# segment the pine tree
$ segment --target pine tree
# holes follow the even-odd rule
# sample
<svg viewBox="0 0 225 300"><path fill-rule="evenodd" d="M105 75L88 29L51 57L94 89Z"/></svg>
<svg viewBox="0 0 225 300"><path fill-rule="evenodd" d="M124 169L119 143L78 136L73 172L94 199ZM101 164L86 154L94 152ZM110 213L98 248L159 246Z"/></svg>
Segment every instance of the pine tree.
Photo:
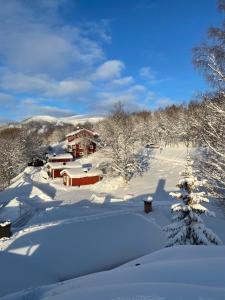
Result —
<svg viewBox="0 0 225 300"><path fill-rule="evenodd" d="M216 215L201 204L204 202L210 202L206 197L206 193L202 191L199 191L198 187L204 186L205 181L198 181L196 177L193 175L192 164L191 160L189 155L187 155L187 162L184 170L181 174L182 178L179 182L177 186L180 190L180 192L171 192L170 195L174 198L181 201L179 203L171 206L172 213L175 215L172 218L172 223L162 229L167 233L168 242L167 247L175 245L185 245L189 244L194 245L208 245L212 244L216 245L220 245L223 243L221 241L210 229L206 228L204 222L200 216L202 214L209 216L214 216Z"/></svg>

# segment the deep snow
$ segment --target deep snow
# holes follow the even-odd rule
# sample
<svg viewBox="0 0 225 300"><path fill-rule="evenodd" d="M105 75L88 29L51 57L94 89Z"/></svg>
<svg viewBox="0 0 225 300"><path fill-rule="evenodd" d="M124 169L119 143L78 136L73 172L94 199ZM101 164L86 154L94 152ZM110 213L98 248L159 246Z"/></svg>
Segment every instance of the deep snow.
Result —
<svg viewBox="0 0 225 300"><path fill-rule="evenodd" d="M63 281L68 279L87 274L112 268L125 262L162 248L165 242L163 234L159 228L146 217L132 213L122 213L111 213L93 216L76 218L46 224L27 228L22 231L17 233L13 238L5 242L6 248L0 255L0 261L1 269L4 270L4 275L1 279L0 296L29 287L34 287L40 285Z"/></svg>
<svg viewBox="0 0 225 300"><path fill-rule="evenodd" d="M150 153L150 168L144 175L132 179L127 186L119 178L111 179L106 178L101 182L92 186L80 187L65 187L62 183L62 179L48 180L43 169L27 168L24 173L17 177L9 188L0 193L0 219L12 219L14 236L7 240L0 241L0 258L4 280L0 284L0 291L2 295L33 286L54 283L88 273L109 269L132 259L146 254L163 247L163 237L159 228L171 222L170 205L176 202L169 196L169 192L176 191L176 185L179 179L179 173L184 167L186 147L167 147L161 152L157 149ZM53 295L58 295L58 299L86 299L141 300L176 299L183 294L183 299L225 299L224 292L224 285L219 287L213 283L211 287L200 284L198 276L203 275L210 283L215 276L214 270L211 274L209 269L214 262L218 269L218 274L224 278L224 247L205 249L201 247L174 251L169 249L158 251L150 255L146 263L140 257L141 266L131 266L131 274L135 280L131 283L126 272L116 268L116 277L120 278L120 282L114 283L114 276L112 281L102 286L106 273L110 279L114 271L100 273L81 278L66 282L55 287L38 288L23 297L30 299L52 299ZM216 218L205 217L205 224L216 232L225 243L225 219L220 207L212 200L209 204L210 209L216 212ZM80 161L84 163L90 162L95 168L104 160L104 156L98 152ZM143 213L143 200L150 196L153 198L153 212L148 215ZM93 287L77 289L76 285L83 281L85 286L90 284L87 278L93 279ZM182 281L176 280L182 277L186 267L190 268L187 276L193 279L191 283L186 279ZM135 279L139 268L145 270L141 282ZM207 264L209 251L212 251L212 264ZM169 281L171 274L174 274L174 282ZM182 253L186 253L185 257L177 261ZM200 249L205 251L201 258ZM193 261L189 260L188 250ZM197 266L203 270L198 273ZM178 268L182 260L184 265ZM195 292L200 298L194 298ZM11 299L20 299L18 295ZM164 269L167 277L163 277ZM157 282L152 279L154 274ZM98 283L95 279L100 278Z"/></svg>
<svg viewBox="0 0 225 300"><path fill-rule="evenodd" d="M78 278L61 283L23 292L2 299L13 300L31 299L50 300L70 300L74 299L79 300L166 300L221 300L225 299L225 247L221 246L181 246L163 249L143 257L110 271L98 273Z"/></svg>

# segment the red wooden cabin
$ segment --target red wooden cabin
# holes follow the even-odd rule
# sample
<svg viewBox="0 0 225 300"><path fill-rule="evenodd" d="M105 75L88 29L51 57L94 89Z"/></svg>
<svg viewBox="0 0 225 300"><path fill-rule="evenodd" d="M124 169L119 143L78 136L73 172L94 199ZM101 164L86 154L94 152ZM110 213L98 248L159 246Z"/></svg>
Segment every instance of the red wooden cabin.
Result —
<svg viewBox="0 0 225 300"><path fill-rule="evenodd" d="M50 178L51 177L52 179L56 178L61 177L63 176L60 174L62 170L67 169L82 168L82 166L79 162L75 161L70 161L72 162L66 162L68 163L62 162L54 162L52 163L50 162L46 164L47 172Z"/></svg>
<svg viewBox="0 0 225 300"><path fill-rule="evenodd" d="M79 158L93 153L96 152L98 134L92 131L82 128L84 129L79 129L75 131L70 133L66 136L67 138L68 144L67 148L68 152L72 153L75 158Z"/></svg>
<svg viewBox="0 0 225 300"><path fill-rule="evenodd" d="M61 174L63 177L63 181L64 185L69 186L80 186L85 185L94 184L102 179L102 173L100 170L92 169L90 171L86 172L83 171L83 169L66 169L61 172Z"/></svg>
<svg viewBox="0 0 225 300"><path fill-rule="evenodd" d="M63 153L65 154L61 154L48 156L48 162L62 162L60 163L66 162L64 163L69 162L73 160L73 155L69 153Z"/></svg>

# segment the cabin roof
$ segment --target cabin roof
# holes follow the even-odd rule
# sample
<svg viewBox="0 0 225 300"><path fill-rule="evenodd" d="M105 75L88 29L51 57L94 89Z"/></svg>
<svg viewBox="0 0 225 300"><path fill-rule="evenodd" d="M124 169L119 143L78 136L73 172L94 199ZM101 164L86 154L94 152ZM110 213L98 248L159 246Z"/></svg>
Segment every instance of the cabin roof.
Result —
<svg viewBox="0 0 225 300"><path fill-rule="evenodd" d="M78 144L83 141L83 138L76 138L76 139L67 143L69 145L73 145ZM87 138L88 140L96 144L97 143L94 139L90 138Z"/></svg>
<svg viewBox="0 0 225 300"><path fill-rule="evenodd" d="M67 162L66 164L62 162L52 162L52 163L50 162L46 164L46 167L50 167L52 169L69 169L78 168L82 168L82 164L80 162L76 161L70 161L72 162Z"/></svg>
<svg viewBox="0 0 225 300"><path fill-rule="evenodd" d="M86 131L92 134L93 135L99 135L97 133L85 128L80 128L82 129L78 129L74 131L69 133L69 134L66 135L66 137L72 136L79 133L83 131Z"/></svg>
<svg viewBox="0 0 225 300"><path fill-rule="evenodd" d="M66 169L61 171L60 174L61 175L66 174L71 178L81 178L88 177L99 176L103 174L101 170L95 169L91 169L90 171L86 172L81 168L76 168L78 169Z"/></svg>
<svg viewBox="0 0 225 300"><path fill-rule="evenodd" d="M48 158L51 159L72 159L73 158L72 154L68 153L62 153L64 154L52 155L48 155Z"/></svg>

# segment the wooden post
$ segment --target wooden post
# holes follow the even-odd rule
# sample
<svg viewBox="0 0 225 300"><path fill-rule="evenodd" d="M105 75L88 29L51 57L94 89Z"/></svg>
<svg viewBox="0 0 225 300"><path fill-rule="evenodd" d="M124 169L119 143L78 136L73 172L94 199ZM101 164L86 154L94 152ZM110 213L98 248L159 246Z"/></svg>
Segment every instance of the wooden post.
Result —
<svg viewBox="0 0 225 300"><path fill-rule="evenodd" d="M152 210L152 197L151 196L147 196L149 197L145 200L143 200L144 204L144 212L147 213L151 212Z"/></svg>
<svg viewBox="0 0 225 300"><path fill-rule="evenodd" d="M11 237L12 233L11 232L11 222L9 221L2 221L4 222L0 222L0 238L7 237Z"/></svg>

